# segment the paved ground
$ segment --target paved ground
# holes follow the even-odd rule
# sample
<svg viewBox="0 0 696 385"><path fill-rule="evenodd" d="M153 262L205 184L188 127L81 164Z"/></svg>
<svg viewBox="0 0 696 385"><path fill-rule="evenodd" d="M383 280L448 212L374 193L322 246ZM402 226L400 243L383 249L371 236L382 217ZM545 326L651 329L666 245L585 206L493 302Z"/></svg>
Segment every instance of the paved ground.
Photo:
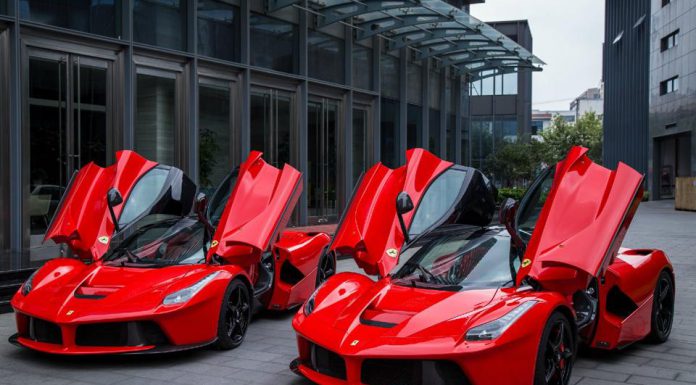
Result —
<svg viewBox="0 0 696 385"><path fill-rule="evenodd" d="M168 384L266 384L279 385L286 384L303 385L308 383L288 371L288 364L295 355L295 344L290 325L292 313L257 318L250 327L248 336L243 346L233 351L225 352L204 350L171 356L155 357L64 358L41 355L17 348L3 341L14 332L13 315L0 315L0 384ZM638 344L621 352L599 354L595 352L584 353L577 362L573 385L607 385L620 384L665 385L696 384L696 213L678 212L671 209L673 202L650 202L642 205L627 238L626 247L658 247L668 252L676 266L677 284L677 308L674 329L671 339L663 345ZM353 261L342 261L338 270L353 269Z"/></svg>

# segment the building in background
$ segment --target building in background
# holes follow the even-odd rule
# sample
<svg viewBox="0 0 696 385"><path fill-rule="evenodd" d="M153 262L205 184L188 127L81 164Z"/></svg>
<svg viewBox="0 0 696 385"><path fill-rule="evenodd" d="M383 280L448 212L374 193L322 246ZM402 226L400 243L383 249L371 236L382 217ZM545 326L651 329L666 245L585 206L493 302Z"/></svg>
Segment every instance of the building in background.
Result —
<svg viewBox="0 0 696 385"><path fill-rule="evenodd" d="M422 146L449 160L467 163L470 151L468 99L469 85L499 74L507 79L536 68L541 62L497 30L470 17L462 8L482 0L456 1L456 7L441 1L334 1L328 4L295 0L118 0L96 1L43 0L0 0L0 128L0 272L35 267L58 252L55 245L42 243L43 236L74 170L91 161L103 166L111 163L118 149L134 149L150 159L180 167L206 190L212 189L252 149L261 150L268 161L276 165L291 164L304 173L304 191L293 217L293 224L335 223L346 205L354 185L365 168L379 160L390 166L403 164L407 147Z"/></svg>
<svg viewBox="0 0 696 385"><path fill-rule="evenodd" d="M588 89L570 103L570 109L574 114L576 120L588 112L594 112L601 120L603 116L604 99L603 98L604 91L603 86Z"/></svg>
<svg viewBox="0 0 696 385"><path fill-rule="evenodd" d="M471 165L485 170L485 162L488 155L496 151L497 147L504 141L513 141L520 137L532 134L532 75L530 71L511 73L486 78L470 83L470 99L469 110L471 118ZM532 53L533 41L529 23L525 20L492 22L488 23Z"/></svg>
<svg viewBox="0 0 696 385"><path fill-rule="evenodd" d="M576 115L575 111L571 110L532 110L531 132L533 136L539 134L550 127L555 116L560 115L567 123L574 123L576 120Z"/></svg>
<svg viewBox="0 0 696 385"><path fill-rule="evenodd" d="M696 47L693 43L696 39L696 2L683 0L606 0L606 15L604 53L604 75L605 93L604 116L604 161L607 166L614 167L618 161L623 161L646 174L646 184L653 199L668 199L674 196L675 177L696 175Z"/></svg>

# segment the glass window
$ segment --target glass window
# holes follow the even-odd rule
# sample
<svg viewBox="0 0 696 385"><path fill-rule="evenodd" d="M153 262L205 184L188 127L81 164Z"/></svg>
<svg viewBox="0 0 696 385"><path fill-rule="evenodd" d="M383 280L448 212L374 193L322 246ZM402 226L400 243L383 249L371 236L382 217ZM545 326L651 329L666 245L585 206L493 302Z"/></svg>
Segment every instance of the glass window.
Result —
<svg viewBox="0 0 696 385"><path fill-rule="evenodd" d="M502 94L507 95L516 95L518 92L518 74L515 72L509 73L502 75L502 79L503 85Z"/></svg>
<svg viewBox="0 0 696 385"><path fill-rule="evenodd" d="M254 88L251 93L251 120L250 124L251 134L251 148L264 153L265 160L277 167L281 167L286 163L291 163L291 133L294 129L295 116L294 111L294 94L279 90L260 88Z"/></svg>
<svg viewBox="0 0 696 385"><path fill-rule="evenodd" d="M441 119L440 114L440 110L432 108L429 111L429 142L428 147L429 151L435 154L440 154L440 125Z"/></svg>
<svg viewBox="0 0 696 385"><path fill-rule="evenodd" d="M417 105L409 104L407 107L407 148L410 149L423 147L422 139L423 133L423 126L422 107Z"/></svg>
<svg viewBox="0 0 696 385"><path fill-rule="evenodd" d="M408 233L413 236L420 234L428 229L444 217L456 202L460 192L466 175L466 171L455 169L448 169L435 179L427 189L420 201L413 218L411 226Z"/></svg>
<svg viewBox="0 0 696 385"><path fill-rule="evenodd" d="M429 100L431 108L439 109L440 107L441 92L442 88L441 81L441 70L437 70L430 73L429 94L430 100Z"/></svg>
<svg viewBox="0 0 696 385"><path fill-rule="evenodd" d="M481 76L488 76L482 79L481 80L481 88L480 95L493 95L494 93L494 77L489 75L493 74L492 73L491 71L486 71L481 73Z"/></svg>
<svg viewBox="0 0 696 385"><path fill-rule="evenodd" d="M295 54L298 47L298 29L296 25L283 21L255 14L251 14L250 19L251 29L250 33L251 65L289 73L296 73L298 65L298 58Z"/></svg>
<svg viewBox="0 0 696 385"><path fill-rule="evenodd" d="M399 96L400 72L399 59L395 57L386 54L382 54L380 62L381 78L381 91L383 97L392 98L398 98Z"/></svg>
<svg viewBox="0 0 696 385"><path fill-rule="evenodd" d="M169 170L160 167L156 167L145 174L136 184L127 198L123 211L118 221L120 226L123 227L130 223L152 206L159 196L169 174Z"/></svg>
<svg viewBox="0 0 696 385"><path fill-rule="evenodd" d="M399 127L399 102L391 99L383 98L381 100L381 161L387 166L393 168L399 166L399 156L398 151L399 139L398 135Z"/></svg>
<svg viewBox="0 0 696 385"><path fill-rule="evenodd" d="M471 163L472 167L482 169L485 167L485 161L488 155L493 152L493 121L486 117L473 119L471 123L471 152L472 156Z"/></svg>
<svg viewBox="0 0 696 385"><path fill-rule="evenodd" d="M143 156L159 163L172 165L175 161L175 128L177 124L176 87L176 74L165 77L140 73L137 76L136 93L135 140L135 149Z"/></svg>
<svg viewBox="0 0 696 385"><path fill-rule="evenodd" d="M21 0L19 4L20 17L32 21L65 28L112 37L120 37L121 13L121 0L89 0L85 1L63 0ZM5 0L0 0L0 13L7 13Z"/></svg>
<svg viewBox="0 0 696 385"><path fill-rule="evenodd" d="M345 44L343 40L315 31L309 31L308 38L308 68L309 76L318 79L341 84L345 83Z"/></svg>
<svg viewBox="0 0 696 385"><path fill-rule="evenodd" d="M8 14L8 10L7 1L9 0L0 0L0 14Z"/></svg>
<svg viewBox="0 0 696 385"><path fill-rule="evenodd" d="M407 94L408 102L417 105L423 105L422 90L422 69L423 67L414 63L408 63L407 72L407 83L408 85L407 90Z"/></svg>
<svg viewBox="0 0 696 385"><path fill-rule="evenodd" d="M676 46L678 43L677 38L678 40L679 30L677 30L673 32L666 36L661 39L661 51L665 51Z"/></svg>
<svg viewBox="0 0 696 385"><path fill-rule="evenodd" d="M675 92L679 89L679 80L678 76L675 76L660 83L660 94L663 95Z"/></svg>
<svg viewBox="0 0 696 385"><path fill-rule="evenodd" d="M354 87L370 90L373 88L373 64L372 66L373 57L372 48L370 48L358 45L354 45L352 54L353 58L353 66L352 70Z"/></svg>
<svg viewBox="0 0 696 385"><path fill-rule="evenodd" d="M448 117L449 117L448 122L446 133L446 141L447 159L454 162L456 157L456 143L455 139L456 123L456 114L449 114Z"/></svg>
<svg viewBox="0 0 696 385"><path fill-rule="evenodd" d="M497 75L493 77L494 85L494 95L502 95L503 93L503 79L502 75Z"/></svg>
<svg viewBox="0 0 696 385"><path fill-rule="evenodd" d="M133 26L134 40L138 42L171 49L180 50L186 50L187 22L186 18L187 12L185 0L134 0L133 7Z"/></svg>
<svg viewBox="0 0 696 385"><path fill-rule="evenodd" d="M240 61L240 29L239 8L222 1L198 0L198 53L203 55L231 61Z"/></svg>
<svg viewBox="0 0 696 385"><path fill-rule="evenodd" d="M367 158L368 109L356 108L353 111L353 170L353 183L356 184L360 176L366 169L368 160Z"/></svg>
<svg viewBox="0 0 696 385"><path fill-rule="evenodd" d="M211 79L201 79L199 86L198 123L199 127L199 183L204 192L211 194L217 185L232 172L232 151L233 147L232 132L232 113L231 108L232 104L230 84L222 81L218 82Z"/></svg>

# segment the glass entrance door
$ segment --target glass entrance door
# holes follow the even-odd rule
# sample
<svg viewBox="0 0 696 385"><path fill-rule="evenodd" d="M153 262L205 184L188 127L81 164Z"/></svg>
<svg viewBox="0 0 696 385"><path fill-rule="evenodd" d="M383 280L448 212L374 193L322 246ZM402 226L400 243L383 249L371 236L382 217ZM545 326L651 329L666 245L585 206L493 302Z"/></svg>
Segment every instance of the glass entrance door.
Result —
<svg viewBox="0 0 696 385"><path fill-rule="evenodd" d="M330 99L312 99L308 104L308 177L308 208L309 224L333 223L338 221L338 168L337 164L339 108L339 101Z"/></svg>
<svg viewBox="0 0 696 385"><path fill-rule="evenodd" d="M295 107L294 94L290 92L268 88L254 87L251 92L251 112L250 135L251 149L263 152L265 160L277 167L281 168L285 163L294 164L293 143L295 128Z"/></svg>
<svg viewBox="0 0 696 385"><path fill-rule="evenodd" d="M91 161L103 166L112 161L114 149L111 120L111 75L113 62L57 52L28 49L24 69L24 84L25 94L23 118L25 155L24 166L24 218L29 254L29 265L55 256L58 251L54 245L42 243L43 237L74 171Z"/></svg>

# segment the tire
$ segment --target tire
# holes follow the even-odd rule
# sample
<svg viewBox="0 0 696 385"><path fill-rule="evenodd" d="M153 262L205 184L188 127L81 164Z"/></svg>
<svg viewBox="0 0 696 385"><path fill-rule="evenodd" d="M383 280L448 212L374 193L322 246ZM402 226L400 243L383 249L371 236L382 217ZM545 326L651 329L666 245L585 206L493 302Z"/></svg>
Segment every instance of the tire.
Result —
<svg viewBox="0 0 696 385"><path fill-rule="evenodd" d="M324 254L319 260L317 270L315 287L318 287L330 277L335 274L336 268L335 260L332 256L332 254Z"/></svg>
<svg viewBox="0 0 696 385"><path fill-rule="evenodd" d="M653 305L651 317L651 331L648 337L648 340L655 343L664 343L669 338L672 329L674 314L674 310L675 288L673 279L669 271L663 270L658 279L654 290Z"/></svg>
<svg viewBox="0 0 696 385"><path fill-rule="evenodd" d="M230 282L225 292L222 302L219 317L216 348L222 350L228 350L233 349L241 345L245 337L248 326L251 320L252 308L252 299L248 288L240 279L235 279Z"/></svg>
<svg viewBox="0 0 696 385"><path fill-rule="evenodd" d="M535 369L534 385L565 385L569 384L576 355L576 337L570 321L561 312L555 311L549 318L545 326L537 353Z"/></svg>

